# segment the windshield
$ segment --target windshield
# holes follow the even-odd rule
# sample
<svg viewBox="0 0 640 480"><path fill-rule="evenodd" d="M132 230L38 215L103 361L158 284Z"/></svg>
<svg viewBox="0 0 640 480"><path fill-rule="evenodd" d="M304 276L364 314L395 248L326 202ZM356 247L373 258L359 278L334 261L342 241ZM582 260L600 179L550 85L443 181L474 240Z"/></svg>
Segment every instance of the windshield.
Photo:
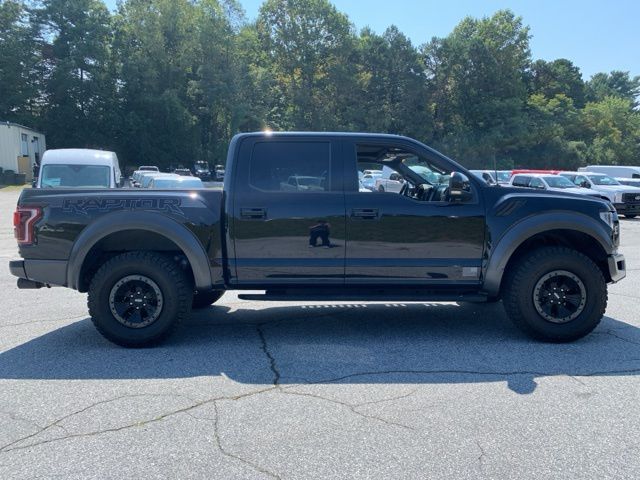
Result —
<svg viewBox="0 0 640 480"><path fill-rule="evenodd" d="M41 187L46 188L77 188L81 187L90 188L110 188L110 168L107 166L70 164L48 164L43 167L41 174Z"/></svg>
<svg viewBox="0 0 640 480"><path fill-rule="evenodd" d="M552 188L573 188L576 186L572 182L565 177L559 176L546 176L548 177L543 177L544 181Z"/></svg>
<svg viewBox="0 0 640 480"><path fill-rule="evenodd" d="M195 166L196 166L197 169L202 170L208 170L208 166L207 163L203 162L196 162Z"/></svg>
<svg viewBox="0 0 640 480"><path fill-rule="evenodd" d="M588 175L588 177L594 185L601 185L605 186L610 185L620 185L620 183L613 178L610 177L605 175Z"/></svg>
<svg viewBox="0 0 640 480"><path fill-rule="evenodd" d="M424 179L431 184L435 185L444 183L448 183L449 176L439 172L435 172L427 166L419 164L420 160L416 157L412 157L402 161L410 169L419 175Z"/></svg>

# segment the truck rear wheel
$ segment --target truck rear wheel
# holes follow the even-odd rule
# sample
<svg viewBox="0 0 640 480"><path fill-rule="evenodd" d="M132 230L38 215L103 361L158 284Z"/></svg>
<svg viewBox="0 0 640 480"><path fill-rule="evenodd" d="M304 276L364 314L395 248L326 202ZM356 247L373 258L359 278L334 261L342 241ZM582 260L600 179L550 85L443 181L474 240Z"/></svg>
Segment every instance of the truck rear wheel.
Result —
<svg viewBox="0 0 640 480"><path fill-rule="evenodd" d="M213 304L223 296L225 290L215 290L207 292L199 292L193 297L192 308L195 309L200 309L205 308Z"/></svg>
<svg viewBox="0 0 640 480"><path fill-rule="evenodd" d="M185 272L168 256L154 252L137 251L121 254L103 264L92 279L88 294L88 306L92 321L99 332L106 338L112 342L125 347L142 347L154 345L166 338L177 323L188 316L191 310L193 291L192 283Z"/></svg>
<svg viewBox="0 0 640 480"><path fill-rule="evenodd" d="M523 331L533 338L551 342L568 342L576 340L590 333L600 322L605 312L607 301L606 282L600 269L591 259L581 253L569 248L559 247L545 247L530 252L520 259L509 271L503 282L504 287L503 302L506 311L511 320Z"/></svg>

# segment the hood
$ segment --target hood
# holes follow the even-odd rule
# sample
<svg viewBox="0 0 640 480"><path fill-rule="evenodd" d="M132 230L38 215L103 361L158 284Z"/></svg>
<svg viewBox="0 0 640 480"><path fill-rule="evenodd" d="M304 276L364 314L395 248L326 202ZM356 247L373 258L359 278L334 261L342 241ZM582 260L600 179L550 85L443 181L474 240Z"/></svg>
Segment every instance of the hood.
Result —
<svg viewBox="0 0 640 480"><path fill-rule="evenodd" d="M640 188L631 186L623 185L595 185L592 190L597 190L611 192L637 193L640 193Z"/></svg>
<svg viewBox="0 0 640 480"><path fill-rule="evenodd" d="M554 188L550 187L549 189L550 191L568 193L576 194L581 195L589 195L593 193L592 190L584 188L577 187L563 188Z"/></svg>

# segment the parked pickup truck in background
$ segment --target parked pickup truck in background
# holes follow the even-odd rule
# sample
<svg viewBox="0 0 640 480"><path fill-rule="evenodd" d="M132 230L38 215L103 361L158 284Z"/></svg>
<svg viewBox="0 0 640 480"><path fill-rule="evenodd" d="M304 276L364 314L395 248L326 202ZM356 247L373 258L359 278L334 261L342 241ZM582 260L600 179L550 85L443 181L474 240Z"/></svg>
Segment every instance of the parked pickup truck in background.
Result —
<svg viewBox="0 0 640 480"><path fill-rule="evenodd" d="M510 318L523 330L538 339L558 342L571 341L586 335L598 325L606 309L607 285L625 277L625 259L618 251L620 223L609 201L554 192L489 187L458 164L414 139L389 135L313 133L238 134L230 144L223 190L174 191L130 189L112 190L63 190L25 189L21 195L14 218L15 231L22 259L9 262L20 288L60 285L88 293L89 312L96 327L107 339L124 346L143 346L159 342L194 308L206 307L220 298L225 290L264 290L264 294L243 294L240 298L275 300L495 301L501 299ZM358 171L392 169L403 181L398 193L359 191ZM314 188L300 188L300 179L311 179Z"/></svg>
<svg viewBox="0 0 640 480"><path fill-rule="evenodd" d="M599 194L604 198L609 200L614 206L617 212L628 218L635 218L640 212L640 188L635 187L622 184L613 178L605 174L589 172L561 172L560 175L566 177L577 186L589 189Z"/></svg>

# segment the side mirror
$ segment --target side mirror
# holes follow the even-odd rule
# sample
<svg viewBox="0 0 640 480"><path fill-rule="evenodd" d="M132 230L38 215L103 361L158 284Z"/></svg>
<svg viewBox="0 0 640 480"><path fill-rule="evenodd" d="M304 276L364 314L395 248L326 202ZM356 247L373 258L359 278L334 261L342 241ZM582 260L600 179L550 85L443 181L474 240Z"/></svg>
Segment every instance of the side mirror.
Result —
<svg viewBox="0 0 640 480"><path fill-rule="evenodd" d="M585 188L590 188L590 184L586 181L582 181L580 184L580 187Z"/></svg>
<svg viewBox="0 0 640 480"><path fill-rule="evenodd" d="M468 201L472 199L471 187L469 179L463 174L459 172L452 172L449 181L449 201L455 203Z"/></svg>

